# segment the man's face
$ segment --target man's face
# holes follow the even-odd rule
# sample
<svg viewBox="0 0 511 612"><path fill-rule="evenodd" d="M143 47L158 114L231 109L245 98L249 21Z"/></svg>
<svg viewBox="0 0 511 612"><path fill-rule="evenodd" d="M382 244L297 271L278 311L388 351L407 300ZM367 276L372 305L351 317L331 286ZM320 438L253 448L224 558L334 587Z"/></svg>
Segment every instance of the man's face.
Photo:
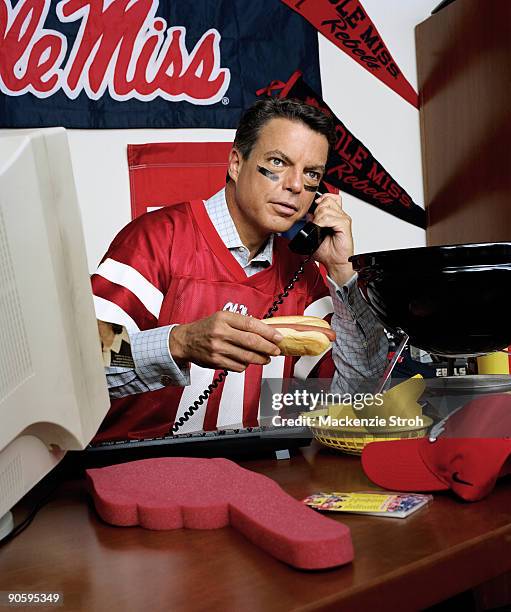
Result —
<svg viewBox="0 0 511 612"><path fill-rule="evenodd" d="M235 151L231 152L231 177L234 169L236 186L235 198L240 220L246 227L262 235L286 231L309 210L324 171L328 153L328 142L325 136L314 131L300 121L293 121L282 118L271 119L261 130L259 136L247 160L243 158Z"/></svg>

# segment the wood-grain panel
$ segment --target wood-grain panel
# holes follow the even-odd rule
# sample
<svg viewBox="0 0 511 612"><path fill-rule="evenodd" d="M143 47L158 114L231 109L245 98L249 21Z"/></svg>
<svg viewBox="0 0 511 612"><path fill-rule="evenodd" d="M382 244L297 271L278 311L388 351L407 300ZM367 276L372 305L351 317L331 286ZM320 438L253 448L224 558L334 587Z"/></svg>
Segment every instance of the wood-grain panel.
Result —
<svg viewBox="0 0 511 612"><path fill-rule="evenodd" d="M458 0L419 25L416 32L425 197L428 219L427 241L429 245L511 240L511 3L507 0Z"/></svg>

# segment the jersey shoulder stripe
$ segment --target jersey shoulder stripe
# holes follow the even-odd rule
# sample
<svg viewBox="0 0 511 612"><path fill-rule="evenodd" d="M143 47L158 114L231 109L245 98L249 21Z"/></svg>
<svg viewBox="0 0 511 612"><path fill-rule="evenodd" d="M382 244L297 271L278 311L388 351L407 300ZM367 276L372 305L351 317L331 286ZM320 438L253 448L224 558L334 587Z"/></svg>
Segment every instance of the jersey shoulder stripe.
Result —
<svg viewBox="0 0 511 612"><path fill-rule="evenodd" d="M122 286L112 282L98 275L94 274L92 277L92 286L94 295L114 304L124 312L129 317L134 321L140 330L144 330L156 327L158 322L152 313L148 311L145 306L134 293ZM98 319L113 323L117 323L117 321L113 321L103 318L103 313L96 313Z"/></svg>
<svg viewBox="0 0 511 612"><path fill-rule="evenodd" d="M158 319L164 296L162 292L151 283L137 270L131 266L117 261L108 257L101 263L96 272L96 274L108 280L129 290L139 299L147 310L157 319Z"/></svg>

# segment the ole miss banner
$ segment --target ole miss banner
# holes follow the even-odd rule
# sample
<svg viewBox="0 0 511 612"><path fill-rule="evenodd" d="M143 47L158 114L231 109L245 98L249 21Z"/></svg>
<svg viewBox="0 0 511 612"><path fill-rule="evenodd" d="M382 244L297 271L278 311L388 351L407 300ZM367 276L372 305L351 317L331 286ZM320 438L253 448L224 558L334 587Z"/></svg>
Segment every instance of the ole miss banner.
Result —
<svg viewBox="0 0 511 612"><path fill-rule="evenodd" d="M333 118L335 126L336 142L332 148L324 179L329 184L399 218L422 228L426 228L426 214L423 208L414 203L411 197L373 156L370 151L346 126L341 120L336 117L328 106L322 99L303 79L301 73L297 70L286 83L275 80L267 87L258 91L259 95L279 92L278 97L296 98L320 109Z"/></svg>
<svg viewBox="0 0 511 612"><path fill-rule="evenodd" d="M414 106L418 108L418 94L404 76L380 36L378 31L359 0L281 0L287 5L299 13L313 25L328 39L363 67Z"/></svg>
<svg viewBox="0 0 511 612"><path fill-rule="evenodd" d="M283 79L299 67L316 91L321 90L316 29L278 0L0 0L0 127L25 127L62 126L70 128L138 128L195 127L236 128L241 112L255 100L255 91L273 78Z"/></svg>

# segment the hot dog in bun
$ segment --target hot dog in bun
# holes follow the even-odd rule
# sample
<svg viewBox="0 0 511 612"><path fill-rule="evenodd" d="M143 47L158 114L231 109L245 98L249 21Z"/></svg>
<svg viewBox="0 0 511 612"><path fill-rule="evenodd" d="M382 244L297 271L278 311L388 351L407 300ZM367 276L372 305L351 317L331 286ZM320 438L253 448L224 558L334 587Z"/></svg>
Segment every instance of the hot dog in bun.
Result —
<svg viewBox="0 0 511 612"><path fill-rule="evenodd" d="M335 333L331 328L328 322L320 318L311 316L279 316L263 320L262 322L276 328L284 337L282 341L277 344L281 351L282 355L300 356L305 355L319 355L331 346L332 341L335 340Z"/></svg>

